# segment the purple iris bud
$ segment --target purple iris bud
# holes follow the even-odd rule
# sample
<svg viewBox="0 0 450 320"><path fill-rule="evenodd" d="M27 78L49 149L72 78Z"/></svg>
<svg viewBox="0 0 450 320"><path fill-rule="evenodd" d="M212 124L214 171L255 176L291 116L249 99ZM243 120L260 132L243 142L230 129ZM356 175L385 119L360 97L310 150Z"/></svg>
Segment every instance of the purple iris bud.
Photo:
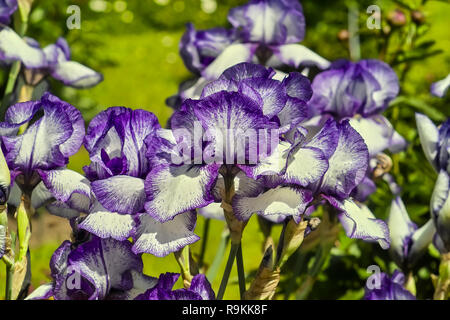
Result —
<svg viewBox="0 0 450 320"><path fill-rule="evenodd" d="M233 43L234 39L233 31L222 28L215 28L207 30L195 30L194 26L190 23L189 23L180 43L180 54L187 68L194 73L198 74L210 64L225 48Z"/></svg>
<svg viewBox="0 0 450 320"><path fill-rule="evenodd" d="M364 298L366 300L416 300L416 297L410 292L404 288L405 278L404 274L397 270L396 270L391 278L385 273L379 273L379 286L372 288L368 288L366 285L366 290Z"/></svg>
<svg viewBox="0 0 450 320"><path fill-rule="evenodd" d="M431 93L435 96L442 98L446 95L447 91L450 86L450 73L447 77L441 80L436 82L431 85Z"/></svg>
<svg viewBox="0 0 450 320"><path fill-rule="evenodd" d="M182 289L172 290L173 287L180 275L173 273L160 274L157 285L137 297L136 300L215 300L215 294L210 285L204 274L199 274L193 277L191 284L189 289Z"/></svg>
<svg viewBox="0 0 450 320"><path fill-rule="evenodd" d="M48 299L52 297L56 300L107 300L124 299L131 300L156 285L157 279L143 275L143 264L140 256L133 253L131 249L132 245L129 241L119 241L112 239L103 239L87 234L87 238L73 243L66 241L53 253L50 263L52 282L38 288L26 299L31 300ZM75 238L80 238L78 233Z"/></svg>
<svg viewBox="0 0 450 320"><path fill-rule="evenodd" d="M18 7L17 0L0 0L0 23L7 25L10 23L10 19L13 14L17 9Z"/></svg>
<svg viewBox="0 0 450 320"><path fill-rule="evenodd" d="M388 222L391 240L390 254L398 267L405 271L410 270L427 249L429 244L432 242L436 230L432 220L429 220L425 225L420 228L410 220L408 213L400 197L396 197L392 202L389 215Z"/></svg>
<svg viewBox="0 0 450 320"><path fill-rule="evenodd" d="M70 48L64 38L59 38L55 44L52 44L42 49L38 43L32 39L23 39L11 29L5 26L0 32L0 60L9 63L16 61L21 61L25 67L25 78L30 84L35 85L45 76L49 75L67 85L76 88L86 88L94 86L103 80L103 75L75 61L70 60Z"/></svg>
<svg viewBox="0 0 450 320"><path fill-rule="evenodd" d="M450 170L450 119L448 119L438 127L427 117L421 114L416 114L416 121L422 148L426 157L438 174L431 200L430 207L431 215L436 227L437 234L434 240L438 248L442 252L450 252L450 180L449 176Z"/></svg>
<svg viewBox="0 0 450 320"><path fill-rule="evenodd" d="M364 139L369 149L371 158L386 149L396 153L406 146L406 142L393 128L389 121L380 114L387 108L390 101L396 97L399 91L398 79L394 71L385 63L377 60L363 60L355 63L344 60L340 60L332 64L330 69L321 73L315 77L312 86L314 93L309 105L314 115L329 114L338 120L350 119L350 123Z"/></svg>

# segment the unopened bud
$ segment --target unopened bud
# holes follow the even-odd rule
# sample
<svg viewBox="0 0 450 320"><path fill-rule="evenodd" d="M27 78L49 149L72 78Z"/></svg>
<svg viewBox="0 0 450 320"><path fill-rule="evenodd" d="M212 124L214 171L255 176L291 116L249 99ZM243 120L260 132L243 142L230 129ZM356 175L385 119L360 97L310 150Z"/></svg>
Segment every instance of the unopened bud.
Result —
<svg viewBox="0 0 450 320"><path fill-rule="evenodd" d="M411 13L411 17L412 21L418 25L424 24L426 20L424 13L418 10L413 10Z"/></svg>
<svg viewBox="0 0 450 320"><path fill-rule="evenodd" d="M349 31L347 29L343 29L339 31L337 35L338 40L343 41L343 42L348 40L349 38Z"/></svg>
<svg viewBox="0 0 450 320"><path fill-rule="evenodd" d="M399 9L397 9L388 13L387 19L390 25L396 27L404 26L406 23L406 17L404 13L404 12Z"/></svg>

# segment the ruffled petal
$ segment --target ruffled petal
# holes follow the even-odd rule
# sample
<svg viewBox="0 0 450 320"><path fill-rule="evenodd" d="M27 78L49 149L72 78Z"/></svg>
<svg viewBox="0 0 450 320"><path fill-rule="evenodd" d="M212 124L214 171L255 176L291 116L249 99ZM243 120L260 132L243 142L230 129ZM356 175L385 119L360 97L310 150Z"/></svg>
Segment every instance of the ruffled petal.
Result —
<svg viewBox="0 0 450 320"><path fill-rule="evenodd" d="M145 184L145 188L148 199L145 205L145 209L152 217L161 222L165 222L172 219L179 214L196 208L203 207L213 202L213 197L211 194L211 190L217 178L218 174L219 166L215 164L204 166L187 165L175 166L160 166L153 169L146 178Z"/></svg>
<svg viewBox="0 0 450 320"><path fill-rule="evenodd" d="M240 219L245 221L249 219L254 212L264 217L277 216L287 217L292 216L297 221L299 221L307 206L312 200L312 195L310 191L298 188L286 187L277 187L277 188L269 190L256 197L244 197L237 195L233 198L233 208L236 216Z"/></svg>
<svg viewBox="0 0 450 320"><path fill-rule="evenodd" d="M180 250L186 246L199 240L200 238L196 235L193 232L196 222L196 213L191 211L178 215L172 220L162 223L161 223L154 219L146 213L139 215L138 220L138 226L136 236L136 240L133 246L133 251L136 253L149 253L159 257L163 257L169 254Z"/></svg>
<svg viewBox="0 0 450 320"><path fill-rule="evenodd" d="M51 76L56 79L68 86L76 88L89 88L94 86L103 81L103 75L77 62L73 61L61 61L52 69Z"/></svg>
<svg viewBox="0 0 450 320"><path fill-rule="evenodd" d="M89 181L85 177L74 171L67 169L57 169L55 170L38 170L44 185L55 199L59 201L64 202L71 208L83 212L88 212L91 202L91 190Z"/></svg>
<svg viewBox="0 0 450 320"><path fill-rule="evenodd" d="M143 179L122 175L118 175L102 180L92 181L92 190L99 202L107 209L113 212L128 214L133 214L143 210L145 201L146 199L144 187L144 181Z"/></svg>
<svg viewBox="0 0 450 320"><path fill-rule="evenodd" d="M212 289L211 285L204 274L198 274L193 277L189 290L195 292L201 296L203 300L215 300L215 294L213 290Z"/></svg>
<svg viewBox="0 0 450 320"><path fill-rule="evenodd" d="M120 241L124 241L134 235L136 226L134 219L131 215L122 215L115 212L111 212L102 207L100 203L96 202L88 215L79 224L79 228L90 232L101 238L112 238Z"/></svg>
<svg viewBox="0 0 450 320"><path fill-rule="evenodd" d="M30 45L16 33L8 27L4 27L0 32L0 60L3 60L7 62L17 61L21 61L27 68L46 68L46 58L44 52L39 48Z"/></svg>
<svg viewBox="0 0 450 320"><path fill-rule="evenodd" d="M245 62L252 62L255 50L256 50L256 45L252 44L241 44L237 43L229 46L224 50L222 52L207 68L203 70L202 75L205 78L211 80L217 79L226 69L238 63Z"/></svg>
<svg viewBox="0 0 450 320"><path fill-rule="evenodd" d="M316 66L321 69L326 69L330 66L330 62L311 50L304 46L299 44L286 44L273 48L273 55L271 59L267 62L268 65L274 67L278 67L282 65L287 65L296 68L303 66L309 67Z"/></svg>
<svg viewBox="0 0 450 320"><path fill-rule="evenodd" d="M29 295L24 299L26 300L46 300L53 296L53 283L47 283L42 285L37 288Z"/></svg>
<svg viewBox="0 0 450 320"><path fill-rule="evenodd" d="M88 299L101 299L105 298L111 289L121 287L123 274L127 271L132 269L142 271L143 266L142 261L139 256L134 254L131 250L132 243L125 241L119 241L112 239L103 239L94 237L88 242L84 243L74 250L68 256L68 261L69 265L79 272L82 277L90 282L94 286L95 290Z"/></svg>
<svg viewBox="0 0 450 320"><path fill-rule="evenodd" d="M331 204L341 212L338 217L348 237L368 241L377 241L382 249L388 249L390 245L390 239L388 225L383 221L375 218L375 217L368 207L362 204L358 205L352 199L347 199L341 202L331 197L325 197Z"/></svg>
<svg viewBox="0 0 450 320"><path fill-rule="evenodd" d="M397 152L406 148L407 144L404 138L399 135L385 117L380 115L367 118L353 118L349 120L351 126L361 135L369 150L370 157L373 157L387 149L388 149L392 152Z"/></svg>
<svg viewBox="0 0 450 320"><path fill-rule="evenodd" d="M329 167L324 176L320 188L323 193L331 195L335 195L341 198L346 198L350 193L364 178L368 167L369 155L367 147L363 139L350 125L347 121L338 124L339 134L339 140L335 151L329 160Z"/></svg>

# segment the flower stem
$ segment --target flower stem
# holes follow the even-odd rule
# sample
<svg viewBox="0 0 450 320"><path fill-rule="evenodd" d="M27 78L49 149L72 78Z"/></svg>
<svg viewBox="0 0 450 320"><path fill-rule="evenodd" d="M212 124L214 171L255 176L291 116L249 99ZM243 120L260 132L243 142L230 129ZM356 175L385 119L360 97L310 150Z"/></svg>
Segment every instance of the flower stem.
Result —
<svg viewBox="0 0 450 320"><path fill-rule="evenodd" d="M233 243L232 241L228 259L224 273L221 282L217 296L217 300L222 300L227 286L229 277L238 251L239 249L240 243Z"/></svg>
<svg viewBox="0 0 450 320"><path fill-rule="evenodd" d="M214 259L206 274L206 276L210 282L211 283L213 282L216 277L218 271L222 262L228 242L230 238L230 236L228 228L225 228L221 236L221 240L217 249L215 258Z"/></svg>
<svg viewBox="0 0 450 320"><path fill-rule="evenodd" d="M9 74L4 94L1 106L1 109L0 116L2 120L5 113L14 90L15 84L20 71L21 66L21 62L19 61L15 61L12 65Z"/></svg>
<svg viewBox="0 0 450 320"><path fill-rule="evenodd" d="M441 255L441 262L439 268L439 276L436 282L434 296L434 300L445 300L449 298L450 294L450 253L446 253Z"/></svg>
<svg viewBox="0 0 450 320"><path fill-rule="evenodd" d="M240 299L242 300L244 296L244 294L246 290L245 275L243 262L242 245L240 242L238 249L236 259L238 275L239 286L240 294Z"/></svg>
<svg viewBox="0 0 450 320"><path fill-rule="evenodd" d="M6 265L6 279L5 296L5 300L11 300L12 298L13 277L14 270L14 266L13 264L11 265Z"/></svg>
<svg viewBox="0 0 450 320"><path fill-rule="evenodd" d="M204 258L206 251L207 244L210 227L211 219L208 218L205 220L203 232L201 249L198 264L199 268L202 268L203 266Z"/></svg>

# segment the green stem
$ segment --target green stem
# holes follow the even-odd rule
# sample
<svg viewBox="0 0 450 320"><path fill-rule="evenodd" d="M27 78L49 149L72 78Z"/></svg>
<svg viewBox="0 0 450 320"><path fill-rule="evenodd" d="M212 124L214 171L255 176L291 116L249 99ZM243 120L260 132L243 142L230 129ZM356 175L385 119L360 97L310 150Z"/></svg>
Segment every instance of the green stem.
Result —
<svg viewBox="0 0 450 320"><path fill-rule="evenodd" d="M214 259L206 274L206 276L210 282L211 283L213 282L216 277L218 271L222 262L228 242L230 238L230 234L228 228L225 228L221 236L221 240Z"/></svg>
<svg viewBox="0 0 450 320"><path fill-rule="evenodd" d="M203 232L201 249L198 264L199 268L202 268L206 251L207 244L210 227L211 219L207 218L205 221Z"/></svg>
<svg viewBox="0 0 450 320"><path fill-rule="evenodd" d="M232 268L235 259L240 245L239 243L233 243L232 241L228 259L224 273L221 282L217 296L217 300L222 300L228 283L228 281Z"/></svg>
<svg viewBox="0 0 450 320"><path fill-rule="evenodd" d="M5 300L11 300L12 298L13 277L14 271L14 266L13 264L11 265L7 265L6 268L6 281L5 296Z"/></svg>
<svg viewBox="0 0 450 320"><path fill-rule="evenodd" d="M244 296L244 294L246 290L245 275L243 262L242 245L243 244L239 244L239 246L236 258L239 285L240 295L240 299L242 300Z"/></svg>
<svg viewBox="0 0 450 320"><path fill-rule="evenodd" d="M4 94L1 107L1 118L3 119L4 114L9 103L10 98L13 93L16 81L20 71L21 66L21 62L19 61L15 61L12 65L9 74Z"/></svg>

